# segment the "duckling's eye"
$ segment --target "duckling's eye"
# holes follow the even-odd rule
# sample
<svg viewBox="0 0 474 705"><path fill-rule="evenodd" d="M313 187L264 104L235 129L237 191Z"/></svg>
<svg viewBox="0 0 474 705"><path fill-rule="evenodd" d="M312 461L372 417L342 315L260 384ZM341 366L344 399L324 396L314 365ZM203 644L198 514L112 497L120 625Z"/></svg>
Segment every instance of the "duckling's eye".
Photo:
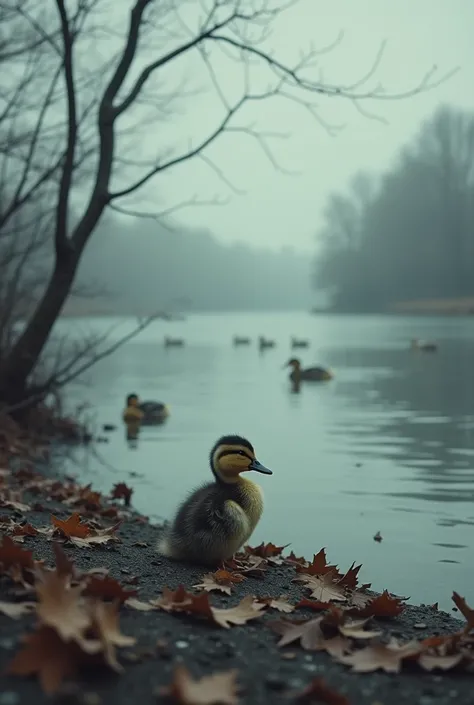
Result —
<svg viewBox="0 0 474 705"><path fill-rule="evenodd" d="M239 455L246 456L246 453L244 451L240 450L238 452Z"/></svg>

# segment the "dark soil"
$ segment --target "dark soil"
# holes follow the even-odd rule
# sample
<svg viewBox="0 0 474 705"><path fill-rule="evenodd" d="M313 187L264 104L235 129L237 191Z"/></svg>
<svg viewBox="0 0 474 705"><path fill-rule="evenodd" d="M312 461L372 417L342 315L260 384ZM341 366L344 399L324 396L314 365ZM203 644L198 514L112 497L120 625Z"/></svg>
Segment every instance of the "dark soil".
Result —
<svg viewBox="0 0 474 705"><path fill-rule="evenodd" d="M195 677L236 667L241 690L241 702L249 705L295 703L294 692L300 690L317 676L323 676L328 684L347 697L351 705L470 705L474 704L473 675L455 671L428 673L414 667L396 675L382 673L354 674L347 667L337 664L325 652L305 652L300 646L277 648L277 637L268 626L268 622L283 616L273 610L245 626L237 626L228 630L202 622L196 618L155 611L145 613L123 606L121 610L121 626L123 633L137 637L137 646L121 652L121 659L126 671L121 675L106 671L85 675L81 684L66 687L55 698L62 702L90 705L143 705L166 702L158 693L159 687L170 683L174 666L182 661ZM120 543L85 550L65 543L64 550L83 569L104 566L123 584L138 575L139 599L158 597L164 585L173 588L182 584L189 589L200 581L206 569L172 562L157 555L153 549L160 530L132 515L119 529ZM449 615L429 607L408 606L399 618L377 622L377 626L401 641L460 630L460 622ZM210 599L214 605L231 606L247 594L276 597L286 593L294 603L302 597L303 588L292 582L294 568L287 566L269 568L264 580L251 578L235 586L230 597L213 592ZM52 701L42 693L37 680L1 675L0 705L40 704ZM14 620L0 614L0 666L2 673L20 645L20 637L32 627L35 618L29 617ZM51 510L60 518L68 517L72 510L53 502L44 502L44 512L27 512L26 519L35 526L49 525ZM24 547L33 550L35 558L54 564L51 541L42 536L25 538ZM0 580L0 600L12 601L11 584ZM2 509L0 513L22 519L25 515ZM313 616L303 610L298 610L298 617ZM136 546L137 541L147 546ZM161 645L157 652L157 640Z"/></svg>

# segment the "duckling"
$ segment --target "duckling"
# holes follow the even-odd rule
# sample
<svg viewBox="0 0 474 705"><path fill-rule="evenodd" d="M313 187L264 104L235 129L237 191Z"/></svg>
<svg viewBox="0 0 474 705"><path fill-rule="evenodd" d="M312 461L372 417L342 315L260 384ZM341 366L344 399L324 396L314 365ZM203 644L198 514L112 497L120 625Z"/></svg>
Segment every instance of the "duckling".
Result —
<svg viewBox="0 0 474 705"><path fill-rule="evenodd" d="M163 423L165 419L169 416L169 408L164 404L159 402L151 401L140 402L137 395L134 393L128 395L126 399L126 407L123 413L123 419L126 423L139 422L143 425L149 425Z"/></svg>
<svg viewBox="0 0 474 705"><path fill-rule="evenodd" d="M184 345L184 340L182 339L176 338L172 338L165 336L164 342L164 346L167 347L183 347Z"/></svg>
<svg viewBox="0 0 474 705"><path fill-rule="evenodd" d="M299 348L308 348L309 346L309 341L307 340L299 339L292 337L291 340L291 347L292 349Z"/></svg>
<svg viewBox="0 0 474 705"><path fill-rule="evenodd" d="M226 435L217 440L210 453L210 465L215 481L204 485L195 490L179 507L173 520L157 547L159 553L177 560L184 560L207 565L213 565L231 558L244 544L252 534L261 516L263 509L263 500L261 488L253 482L241 477L242 472L254 471L269 475L274 474L256 459L253 447L247 439L237 435Z"/></svg>
<svg viewBox="0 0 474 705"><path fill-rule="evenodd" d="M436 352L438 349L438 345L433 342L422 342L417 338L411 340L411 350L417 350L425 352Z"/></svg>
<svg viewBox="0 0 474 705"><path fill-rule="evenodd" d="M250 345L251 340L247 337L244 337L234 336L233 341L233 345L235 346L246 345Z"/></svg>
<svg viewBox="0 0 474 705"><path fill-rule="evenodd" d="M290 380L294 383L298 383L301 381L327 381L332 379L333 375L330 370L318 366L304 369L302 369L300 360L296 358L291 358L283 367L292 367L292 370L289 376Z"/></svg>
<svg viewBox="0 0 474 705"><path fill-rule="evenodd" d="M275 346L275 340L265 339L264 336L260 336L259 339L259 350L276 347Z"/></svg>

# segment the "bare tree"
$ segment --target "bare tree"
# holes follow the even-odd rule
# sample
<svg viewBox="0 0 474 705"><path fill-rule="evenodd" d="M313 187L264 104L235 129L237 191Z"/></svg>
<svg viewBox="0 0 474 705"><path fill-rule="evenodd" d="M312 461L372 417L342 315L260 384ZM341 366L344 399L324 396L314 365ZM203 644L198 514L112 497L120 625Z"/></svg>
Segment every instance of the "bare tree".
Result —
<svg viewBox="0 0 474 705"><path fill-rule="evenodd" d="M108 208L132 212L119 202L138 192L154 178L198 156L219 174L225 176L209 157L208 148L225 134L244 133L274 162L267 134L248 124L237 123L238 114L265 101L292 101L311 113L317 123L324 125L316 104L325 96L349 100L361 111L363 99L385 100L410 96L438 85L440 81L431 70L405 94L388 94L379 86L369 88L382 54L363 78L353 85L331 85L316 77L322 74L315 64L322 51L311 50L291 65L270 50L269 31L299 0L203 0L199 2L138 0L131 4L126 35L119 49L104 62L94 45L102 39L117 43L117 33L111 21L117 9L103 0L78 0L73 4L55 0L56 16L45 16L43 4L30 0L4 1L10 23L24 23L22 47L30 50L13 55L4 54L15 69L0 115L0 151L7 165L21 175L9 190L8 206L2 213L0 223L7 222L18 206L39 195L53 214L54 263L47 286L11 350L0 362L0 398L9 403L21 403L52 328L70 292L81 256L104 211ZM221 105L221 118L185 149L171 148L149 160L127 159L123 139L136 131L133 115L148 106L160 110L151 117L151 124L162 128L170 103L187 95L185 86L167 93L164 87L172 71L190 56L196 61L197 85L205 78ZM240 72L241 93L229 89L220 69L224 61ZM75 218L73 198L77 188L88 196ZM136 174L131 182L123 182L122 173Z"/></svg>

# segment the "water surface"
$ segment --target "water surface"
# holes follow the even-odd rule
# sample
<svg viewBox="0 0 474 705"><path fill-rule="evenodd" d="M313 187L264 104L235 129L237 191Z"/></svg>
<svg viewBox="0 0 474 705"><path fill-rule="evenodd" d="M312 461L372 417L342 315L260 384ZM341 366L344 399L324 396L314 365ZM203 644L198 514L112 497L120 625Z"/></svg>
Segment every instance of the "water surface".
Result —
<svg viewBox="0 0 474 705"><path fill-rule="evenodd" d="M377 589L387 588L418 602L437 602L448 609L453 588L474 602L473 562L474 554L474 318L417 318L367 316L312 316L306 313L192 315L184 322L156 322L111 357L98 364L74 390L75 398L91 403L97 430L104 423L119 423L119 429L109 435L109 443L97 446L98 456L85 457L80 451L68 469L105 492L118 480L134 485L134 506L155 520L169 518L180 499L195 485L210 478L207 462L210 447L222 433L239 433L251 439L260 460L274 471L274 476L255 476L265 492L266 508L251 542L290 543L295 552L309 557L324 545L331 560L344 568L354 560L363 563L363 577ZM120 418L127 392L168 403L172 413L165 426L143 429L135 448L127 442ZM299 394L293 394L282 366L291 354L289 340L292 335L311 339L311 349L298 352L304 364L328 364L336 375L331 383L304 385ZM278 347L260 354L255 346L235 348L230 344L233 334L274 337ZM111 326L111 319L62 321L71 336ZM412 337L438 340L441 348L437 354L414 353L407 348ZM164 349L163 335L184 337L187 345L181 349ZM133 323L126 320L112 336L124 333ZM384 538L380 544L372 539L378 530Z"/></svg>

